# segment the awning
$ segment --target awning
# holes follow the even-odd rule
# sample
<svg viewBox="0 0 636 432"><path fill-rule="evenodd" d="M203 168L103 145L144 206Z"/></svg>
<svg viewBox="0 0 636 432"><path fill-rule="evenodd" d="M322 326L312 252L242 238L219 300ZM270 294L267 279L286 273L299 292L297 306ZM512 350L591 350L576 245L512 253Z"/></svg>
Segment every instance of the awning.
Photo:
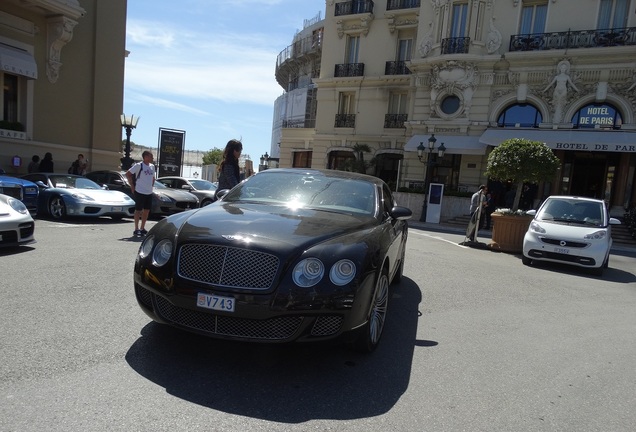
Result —
<svg viewBox="0 0 636 432"><path fill-rule="evenodd" d="M0 69L2 72L24 76L31 79L37 79L37 65L33 56L26 51L15 48L4 44L0 44Z"/></svg>
<svg viewBox="0 0 636 432"><path fill-rule="evenodd" d="M436 148L443 143L446 150L445 154L460 154L481 155L485 155L486 145L480 142L480 136L446 135L435 135L436 140ZM405 151L417 151L417 148L421 142L428 150L428 140L431 135L414 135L409 139L404 148Z"/></svg>
<svg viewBox="0 0 636 432"><path fill-rule="evenodd" d="M504 141L511 138L522 138L535 141L543 142L552 149L557 150L588 151L621 152L636 153L636 131L605 130L601 131L584 130L522 129L488 129L481 135L480 142L485 145L497 146Z"/></svg>

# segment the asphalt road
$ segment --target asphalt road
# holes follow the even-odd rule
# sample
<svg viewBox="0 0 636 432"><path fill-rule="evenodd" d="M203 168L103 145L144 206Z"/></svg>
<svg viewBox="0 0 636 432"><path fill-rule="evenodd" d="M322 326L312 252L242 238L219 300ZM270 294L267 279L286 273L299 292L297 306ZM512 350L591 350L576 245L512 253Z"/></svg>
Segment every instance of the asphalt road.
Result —
<svg viewBox="0 0 636 432"><path fill-rule="evenodd" d="M133 222L104 220L61 223L37 220L36 244L13 251L0 251L0 431L471 431L634 431L636 420L636 254L624 251L611 255L610 268L601 279L572 268L556 265L522 266L519 256L459 246L463 235L410 229L404 282L394 288L386 330L381 346L371 355L356 354L337 344L274 346L224 342L187 334L151 322L138 308L132 288L132 268L139 241L131 237Z"/></svg>

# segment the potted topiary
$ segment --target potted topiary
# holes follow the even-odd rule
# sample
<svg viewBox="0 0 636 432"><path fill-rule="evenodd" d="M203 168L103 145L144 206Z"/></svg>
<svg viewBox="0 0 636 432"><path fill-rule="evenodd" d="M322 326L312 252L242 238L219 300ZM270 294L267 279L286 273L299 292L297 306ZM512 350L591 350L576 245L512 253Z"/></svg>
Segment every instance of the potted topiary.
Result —
<svg viewBox="0 0 636 432"><path fill-rule="evenodd" d="M493 224L492 241L489 246L494 250L517 253L522 252L523 238L532 218L518 209L523 186L524 183L535 183L552 179L560 165L560 161L545 143L518 138L513 138L503 142L489 154L486 175L493 180L510 181L516 185L516 192L512 209L496 209L492 216Z"/></svg>

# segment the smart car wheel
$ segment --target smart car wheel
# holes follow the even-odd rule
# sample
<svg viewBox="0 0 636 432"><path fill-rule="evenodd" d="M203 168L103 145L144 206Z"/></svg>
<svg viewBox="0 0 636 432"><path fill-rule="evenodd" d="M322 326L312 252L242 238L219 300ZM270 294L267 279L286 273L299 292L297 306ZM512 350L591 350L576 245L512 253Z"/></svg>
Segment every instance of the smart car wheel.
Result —
<svg viewBox="0 0 636 432"><path fill-rule="evenodd" d="M385 269L381 274L376 283L375 292L372 299L371 312L368 321L359 331L359 333L354 343L354 348L358 351L368 353L374 351L377 347L383 332L388 309L389 289L389 283L387 271Z"/></svg>
<svg viewBox="0 0 636 432"><path fill-rule="evenodd" d="M48 207L50 216L54 219L58 220L63 219L66 215L66 207L63 198L60 196L53 196L49 202L49 206Z"/></svg>
<svg viewBox="0 0 636 432"><path fill-rule="evenodd" d="M522 255L522 264L528 266L530 266L532 262L532 259L527 257L524 255Z"/></svg>

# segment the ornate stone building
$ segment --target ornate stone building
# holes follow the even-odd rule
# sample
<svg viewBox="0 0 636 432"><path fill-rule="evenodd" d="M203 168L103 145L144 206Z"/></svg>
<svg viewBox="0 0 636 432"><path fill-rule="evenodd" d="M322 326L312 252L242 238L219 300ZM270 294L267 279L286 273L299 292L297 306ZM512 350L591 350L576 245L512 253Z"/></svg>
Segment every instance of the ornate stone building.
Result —
<svg viewBox="0 0 636 432"><path fill-rule="evenodd" d="M43 157L46 152L52 153L56 171L65 172L79 152L88 158L91 169L114 168L120 165L122 128L119 120L123 105L124 63L125 58L126 0L1 0L0 5L0 80L4 89L0 96L0 168L11 174L25 174L32 155Z"/></svg>
<svg viewBox="0 0 636 432"><path fill-rule="evenodd" d="M535 199L557 193L584 195L606 199L615 214L622 215L623 206L636 202L636 17L634 0L366 0L344 1L326 0L320 78L315 78L317 111L315 127L283 129L280 138L280 166L299 166L296 161L309 160L314 168L342 168L350 159L367 160L367 171L398 187L421 187L427 180L445 185L446 190L471 191L488 180L484 175L488 152L509 137L527 138L547 143L563 163L553 181L539 186ZM430 163L426 162L431 135L436 139ZM509 184L495 185L501 200ZM443 142L445 150L442 158L435 153ZM417 148L423 144L425 154L418 158Z"/></svg>

